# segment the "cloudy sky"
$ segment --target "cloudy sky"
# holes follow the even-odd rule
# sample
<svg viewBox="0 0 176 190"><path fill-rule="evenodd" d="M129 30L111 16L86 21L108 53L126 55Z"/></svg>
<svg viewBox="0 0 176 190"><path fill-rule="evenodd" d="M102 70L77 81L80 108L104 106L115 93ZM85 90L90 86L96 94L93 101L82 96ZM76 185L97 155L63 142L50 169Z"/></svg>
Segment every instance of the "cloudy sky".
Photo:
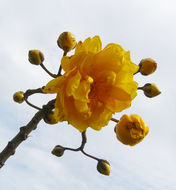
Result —
<svg viewBox="0 0 176 190"><path fill-rule="evenodd" d="M98 157L108 160L111 164L111 173L109 177L101 175L96 171L96 161L88 158L79 153L71 152L65 152L64 156L60 158L55 157L50 153L54 146L59 144L64 146L75 147L79 146L81 139L80 133L74 128L63 123L51 126L41 122L38 127L22 145L17 149L16 154L7 161L0 173L1 190L17 190L21 189L32 190L68 189L77 190L107 189L116 190L174 190L176 185L176 148L176 130L175 125L176 103L175 99L176 93L175 83L176 79L175 66L176 55L175 51L176 35L176 4L175 0L76 0L14 0L0 0L0 70L0 149L2 150L9 140L15 136L20 127L27 124L36 111L25 104L17 104L13 102L12 97L14 92L21 90L23 91L44 86L51 78L41 68L29 64L27 56L30 49L40 49L45 55L45 64L50 71L56 74L63 52L56 46L56 41L60 33L64 31L70 31L75 34L78 41L96 35L101 37L103 47L109 43L121 44L125 50L130 50L132 61L138 64L142 58L150 57L156 60L158 64L157 71L150 76L146 77L140 75L134 76L140 87L148 82L156 83L163 93L159 96L152 99L146 98L141 91L133 102L132 107L114 116L118 119L125 113L129 114L136 113L142 116L146 123L150 128L150 132L143 142L133 147L126 146L117 141L113 129L115 124L111 122L99 132L88 129L88 142L86 146L86 151ZM29 100L41 106L54 96L45 97L41 95L35 95Z"/></svg>

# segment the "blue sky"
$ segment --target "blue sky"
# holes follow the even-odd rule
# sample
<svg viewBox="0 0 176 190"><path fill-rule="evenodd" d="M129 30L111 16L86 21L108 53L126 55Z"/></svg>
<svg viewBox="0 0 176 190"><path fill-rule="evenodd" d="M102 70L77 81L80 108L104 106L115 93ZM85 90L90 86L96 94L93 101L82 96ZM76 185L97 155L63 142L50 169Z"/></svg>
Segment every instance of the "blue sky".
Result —
<svg viewBox="0 0 176 190"><path fill-rule="evenodd" d="M1 190L8 190L27 189L38 190L60 189L85 190L96 189L129 190L175 190L176 166L175 161L176 155L175 144L176 129L174 125L175 121L176 103L175 72L176 68L175 64L176 56L175 50L176 32L176 4L175 0L94 0L66 0L44 0L17 0L13 1L7 0L0 0L0 21L1 25L0 36L0 55L1 59L0 80L1 93L0 104L0 149L3 149L9 140L16 135L20 127L25 125L32 117L36 111L24 104L15 104L12 99L13 93L19 90L23 91L44 86L51 78L39 67L35 67L28 63L28 49L40 49L45 55L45 64L50 71L57 72L62 55L62 51L57 47L56 42L58 35L64 31L70 31L74 33L78 41L98 34L101 38L103 47L109 43L116 43L122 45L125 50L130 50L132 61L138 64L142 58L151 57L157 61L158 67L155 73L147 77L138 75L134 78L141 86L148 82L156 83L163 93L159 96L152 99L146 98L141 91L133 102L132 107L114 116L118 119L125 113L129 114L136 113L142 116L146 123L151 129L144 141L134 147L126 146L117 141L113 131L115 123L111 122L99 132L88 129L88 142L86 146L86 151L111 162L111 173L109 177L100 175L96 170L96 161L84 157L81 153L67 152L60 158L56 158L50 153L54 146L58 144L65 146L75 147L79 146L81 139L80 133L74 128L63 123L51 126L41 122L38 127L30 136L17 150L15 155L8 160L5 166L1 169L0 178ZM34 95L30 100L39 105L46 103L52 96Z"/></svg>

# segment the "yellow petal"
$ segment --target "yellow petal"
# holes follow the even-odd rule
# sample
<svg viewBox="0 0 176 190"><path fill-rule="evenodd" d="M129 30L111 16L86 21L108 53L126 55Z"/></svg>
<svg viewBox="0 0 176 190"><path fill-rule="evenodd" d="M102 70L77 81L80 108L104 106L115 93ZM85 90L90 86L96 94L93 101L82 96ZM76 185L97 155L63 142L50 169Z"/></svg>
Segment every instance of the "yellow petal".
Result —
<svg viewBox="0 0 176 190"><path fill-rule="evenodd" d="M88 53L88 52L95 53L93 54L100 52L102 47L101 41L99 37L100 36L96 36L92 38L87 38L83 43L81 42L78 43L76 48L75 50L75 54L78 54L84 51Z"/></svg>
<svg viewBox="0 0 176 190"><path fill-rule="evenodd" d="M44 93L57 93L59 91L60 87L64 81L65 77L64 76L60 76L58 77L55 79L54 79L47 83L47 84L43 90Z"/></svg>
<svg viewBox="0 0 176 190"><path fill-rule="evenodd" d="M66 95L68 96L72 96L74 94L78 87L80 83L81 77L80 73L79 72L78 70L75 75L70 78L67 84L66 89Z"/></svg>
<svg viewBox="0 0 176 190"><path fill-rule="evenodd" d="M78 100L75 100L74 103L75 107L79 113L80 113L83 118L83 119L87 119L91 116L91 112L89 107L88 106L87 102L83 102Z"/></svg>
<svg viewBox="0 0 176 190"><path fill-rule="evenodd" d="M83 80L80 82L78 87L76 91L74 91L73 97L77 100L83 101L85 102L89 102L88 95L91 89L90 85L91 85L92 82L91 79L88 78L88 82L87 80Z"/></svg>

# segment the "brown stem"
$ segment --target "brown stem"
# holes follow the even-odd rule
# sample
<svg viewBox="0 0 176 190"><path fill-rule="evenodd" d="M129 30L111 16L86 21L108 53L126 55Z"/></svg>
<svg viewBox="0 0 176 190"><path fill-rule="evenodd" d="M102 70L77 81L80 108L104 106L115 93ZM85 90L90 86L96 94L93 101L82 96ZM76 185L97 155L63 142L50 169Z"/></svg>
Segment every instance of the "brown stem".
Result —
<svg viewBox="0 0 176 190"><path fill-rule="evenodd" d="M143 90L143 87L138 87L138 90Z"/></svg>
<svg viewBox="0 0 176 190"><path fill-rule="evenodd" d="M139 70L133 74L133 75L137 75L135 74L139 73Z"/></svg>
<svg viewBox="0 0 176 190"><path fill-rule="evenodd" d="M31 103L25 98L26 99L24 99L27 104L32 107L38 110L43 110L37 106L36 106Z"/></svg>
<svg viewBox="0 0 176 190"><path fill-rule="evenodd" d="M111 118L111 120L117 123L120 121L114 118Z"/></svg>
<svg viewBox="0 0 176 190"><path fill-rule="evenodd" d="M45 86L41 87L43 88L33 89L28 89L24 94L24 95L27 99L30 95L32 95L36 93L44 93L43 90Z"/></svg>
<svg viewBox="0 0 176 190"><path fill-rule="evenodd" d="M44 85L42 88L34 89L28 89L24 94L24 99L27 104L32 107L38 110L40 110L42 109L34 105L28 101L28 97L34 94L39 93L43 93L43 91Z"/></svg>
<svg viewBox="0 0 176 190"><path fill-rule="evenodd" d="M60 64L59 70L57 76L61 76L62 66ZM63 56L66 56L68 52L69 51L64 51Z"/></svg>
<svg viewBox="0 0 176 190"><path fill-rule="evenodd" d="M54 74L49 71L48 70L43 64L42 62L40 65L51 77L56 78L58 76Z"/></svg>
<svg viewBox="0 0 176 190"><path fill-rule="evenodd" d="M87 143L86 131L85 131L81 133L82 135L82 142L80 147L76 149L66 147L62 147L64 148L64 150L76 151L80 151L85 155L89 157L98 161L102 159L100 159L98 158L89 154L84 151L85 144Z"/></svg>
<svg viewBox="0 0 176 190"><path fill-rule="evenodd" d="M2 168L6 161L11 155L15 154L15 151L18 146L25 140L26 140L28 136L32 131L36 129L38 124L45 115L54 108L54 104L55 100L56 99L49 101L47 105L43 106L43 109L37 112L31 120L26 126L21 127L19 132L12 140L8 142L7 146L4 148L0 154L0 168Z"/></svg>
<svg viewBox="0 0 176 190"><path fill-rule="evenodd" d="M88 157L89 157L98 161L102 159L100 159L87 153L83 150L81 150L82 153Z"/></svg>

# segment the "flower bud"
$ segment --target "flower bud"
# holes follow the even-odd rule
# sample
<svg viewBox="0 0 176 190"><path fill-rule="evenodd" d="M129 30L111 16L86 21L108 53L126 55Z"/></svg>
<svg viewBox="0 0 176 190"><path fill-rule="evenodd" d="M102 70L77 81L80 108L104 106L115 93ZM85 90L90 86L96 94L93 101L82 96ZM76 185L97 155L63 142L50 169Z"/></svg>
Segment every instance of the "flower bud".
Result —
<svg viewBox="0 0 176 190"><path fill-rule="evenodd" d="M36 65L40 65L44 60L44 56L42 52L38 50L30 50L28 54L28 59L30 63Z"/></svg>
<svg viewBox="0 0 176 190"><path fill-rule="evenodd" d="M157 68L157 64L154 60L150 58L145 58L147 59L142 59L139 65L140 68L139 71L142 75L149 75L153 73L156 69Z"/></svg>
<svg viewBox="0 0 176 190"><path fill-rule="evenodd" d="M97 169L100 173L104 175L108 175L109 177L110 173L110 165L108 161L104 160L99 160L97 165Z"/></svg>
<svg viewBox="0 0 176 190"><path fill-rule="evenodd" d="M64 148L62 146L59 145L55 146L55 147L52 151L51 153L56 156L59 157L61 157L64 153Z"/></svg>
<svg viewBox="0 0 176 190"><path fill-rule="evenodd" d="M53 111L48 114L43 118L46 123L49 124L54 124L58 123L58 121L55 116Z"/></svg>
<svg viewBox="0 0 176 190"><path fill-rule="evenodd" d="M150 97L148 98L152 98L160 94L161 92L155 84L151 83L152 84L148 83L146 84L142 87L141 88L144 92L145 96Z"/></svg>
<svg viewBox="0 0 176 190"><path fill-rule="evenodd" d="M125 115L127 114L123 115L118 123L117 122L116 129L116 136L119 141L126 145L134 146L135 145L142 141L146 135L147 135L149 131L149 127L148 127L140 116L135 114L131 115Z"/></svg>
<svg viewBox="0 0 176 190"><path fill-rule="evenodd" d="M57 41L58 46L66 52L67 52L75 48L77 41L76 43L76 39L74 35L70 32L65 32L61 33Z"/></svg>
<svg viewBox="0 0 176 190"><path fill-rule="evenodd" d="M24 100L24 93L25 92L19 91L15 93L14 92L13 99L14 101L18 103L22 103Z"/></svg>

